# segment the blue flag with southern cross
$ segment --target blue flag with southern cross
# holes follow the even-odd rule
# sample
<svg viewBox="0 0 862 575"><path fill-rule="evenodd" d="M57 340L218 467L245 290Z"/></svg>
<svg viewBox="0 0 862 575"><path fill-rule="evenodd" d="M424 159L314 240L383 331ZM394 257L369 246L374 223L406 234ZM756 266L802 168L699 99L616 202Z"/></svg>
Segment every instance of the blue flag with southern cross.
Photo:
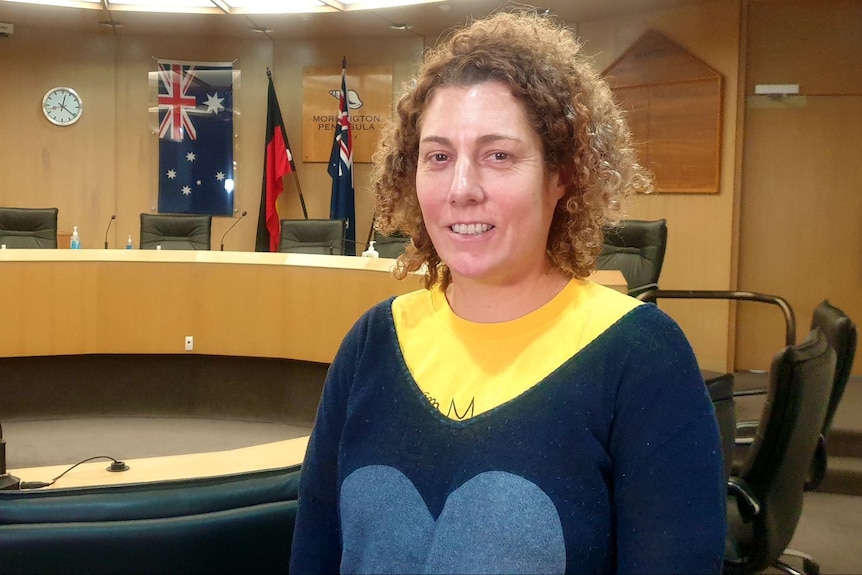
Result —
<svg viewBox="0 0 862 575"><path fill-rule="evenodd" d="M234 177L233 166L233 68L231 64L196 62L177 62L158 60L159 155L158 213L171 213L212 214L218 216L228 216L233 214Z"/></svg>
<svg viewBox="0 0 862 575"><path fill-rule="evenodd" d="M330 214L331 219L347 219L345 254L355 256L355 209L354 188L352 164L353 164L351 127L347 97L348 93L346 83L346 59L342 60L342 80L339 101L339 111L335 128L335 135L329 163L328 172L332 179Z"/></svg>

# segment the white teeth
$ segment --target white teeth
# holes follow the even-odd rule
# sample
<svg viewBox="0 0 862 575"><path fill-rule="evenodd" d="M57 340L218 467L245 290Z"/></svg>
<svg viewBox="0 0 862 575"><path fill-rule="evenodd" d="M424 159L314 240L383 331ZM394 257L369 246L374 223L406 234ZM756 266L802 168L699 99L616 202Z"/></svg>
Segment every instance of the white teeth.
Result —
<svg viewBox="0 0 862 575"><path fill-rule="evenodd" d="M451 227L452 231L458 234L469 235L477 235L486 232L494 226L487 224L456 224Z"/></svg>

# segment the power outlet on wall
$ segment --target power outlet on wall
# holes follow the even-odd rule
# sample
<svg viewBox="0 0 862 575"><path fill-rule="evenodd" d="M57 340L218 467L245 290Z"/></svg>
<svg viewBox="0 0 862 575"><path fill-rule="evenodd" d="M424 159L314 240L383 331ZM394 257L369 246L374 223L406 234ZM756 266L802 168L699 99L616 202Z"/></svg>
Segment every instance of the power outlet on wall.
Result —
<svg viewBox="0 0 862 575"><path fill-rule="evenodd" d="M193 351L194 347L194 340L193 336L185 336L184 341L184 347L185 351Z"/></svg>

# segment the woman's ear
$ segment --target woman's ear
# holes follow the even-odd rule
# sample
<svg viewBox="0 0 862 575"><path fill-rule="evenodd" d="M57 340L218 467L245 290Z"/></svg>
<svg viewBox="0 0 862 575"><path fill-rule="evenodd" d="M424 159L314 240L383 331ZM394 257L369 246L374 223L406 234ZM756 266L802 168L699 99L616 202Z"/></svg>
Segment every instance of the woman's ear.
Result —
<svg viewBox="0 0 862 575"><path fill-rule="evenodd" d="M556 175L560 184L566 186L573 181L572 168L569 164L563 164L558 167L554 172Z"/></svg>
<svg viewBox="0 0 862 575"><path fill-rule="evenodd" d="M550 182L549 192L557 202L565 196L565 195L569 180L567 173L561 169L555 173L551 174L549 184Z"/></svg>

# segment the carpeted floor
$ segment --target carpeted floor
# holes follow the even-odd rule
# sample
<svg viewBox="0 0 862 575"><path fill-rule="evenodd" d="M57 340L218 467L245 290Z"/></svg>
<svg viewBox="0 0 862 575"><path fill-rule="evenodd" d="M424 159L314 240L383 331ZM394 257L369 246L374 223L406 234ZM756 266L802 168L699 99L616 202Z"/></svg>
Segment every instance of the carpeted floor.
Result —
<svg viewBox="0 0 862 575"><path fill-rule="evenodd" d="M304 436L310 434L310 427L285 423L184 417L106 417L80 417L57 419L35 419L7 420L3 422L3 435L7 444L7 468L12 469L64 464L73 464L93 456L105 455L118 459L130 459L228 450Z"/></svg>
<svg viewBox="0 0 862 575"><path fill-rule="evenodd" d="M862 574L862 546L859 542L862 537L862 496L809 492L804 495L803 512L792 542L790 548L809 554L820 566L823 575ZM787 562L797 568L801 567L801 561L787 557Z"/></svg>

